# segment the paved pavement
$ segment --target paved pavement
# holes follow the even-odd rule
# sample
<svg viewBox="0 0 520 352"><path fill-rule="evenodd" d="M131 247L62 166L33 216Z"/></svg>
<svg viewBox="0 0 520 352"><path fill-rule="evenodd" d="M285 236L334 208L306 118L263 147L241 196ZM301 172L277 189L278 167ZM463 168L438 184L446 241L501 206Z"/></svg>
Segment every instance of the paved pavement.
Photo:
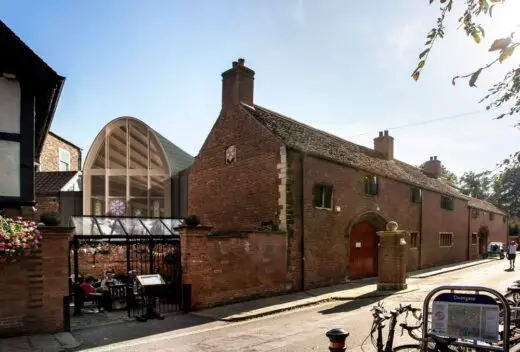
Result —
<svg viewBox="0 0 520 352"><path fill-rule="evenodd" d="M430 290L442 284L477 284L503 289L515 279L515 273L505 272L506 262L485 260L433 269L409 274L409 289L396 295L382 297L375 289L375 280L370 280L290 295L242 303L185 315L180 314L170 317L163 321L150 321L146 323L128 322L101 327L74 331L74 336L81 345L77 350L92 352L111 351L225 351L233 350L250 351L327 351L326 331L335 327L343 327L350 331L351 335L348 340L349 350L360 350L363 341L366 337L371 321L369 310L372 305L381 300L389 307L402 303L411 302L420 307L423 299ZM0 346L0 352L15 351L57 351L67 349L71 346L48 346L44 349L33 344L31 348L15 348L4 340ZM371 351L370 341L364 348L365 351Z"/></svg>

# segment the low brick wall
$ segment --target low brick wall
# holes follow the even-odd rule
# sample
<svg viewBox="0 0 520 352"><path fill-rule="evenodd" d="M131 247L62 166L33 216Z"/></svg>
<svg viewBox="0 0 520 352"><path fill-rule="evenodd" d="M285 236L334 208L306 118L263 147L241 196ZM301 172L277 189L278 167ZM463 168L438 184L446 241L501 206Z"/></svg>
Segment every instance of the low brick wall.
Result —
<svg viewBox="0 0 520 352"><path fill-rule="evenodd" d="M41 250L31 257L22 258L16 262L0 264L0 338L25 334L63 331L64 326L63 297L68 295L68 239L73 229L67 228L46 227L40 229L43 236L43 245Z"/></svg>
<svg viewBox="0 0 520 352"><path fill-rule="evenodd" d="M192 284L192 308L197 309L219 305L261 296L266 296L287 291L291 288L287 267L287 236L285 232L222 233L218 234L210 234L210 228L181 228L181 252L184 284Z"/></svg>

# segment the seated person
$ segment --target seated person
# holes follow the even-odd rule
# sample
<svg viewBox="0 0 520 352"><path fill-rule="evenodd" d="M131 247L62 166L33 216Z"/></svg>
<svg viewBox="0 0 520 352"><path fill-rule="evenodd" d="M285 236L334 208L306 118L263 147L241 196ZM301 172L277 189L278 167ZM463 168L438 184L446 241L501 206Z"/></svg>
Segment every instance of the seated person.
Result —
<svg viewBox="0 0 520 352"><path fill-rule="evenodd" d="M103 279L101 283L101 287L105 287L110 286L121 284L121 283L119 280L115 279L115 275L113 272L109 271L107 271L105 279Z"/></svg>
<svg viewBox="0 0 520 352"><path fill-rule="evenodd" d="M92 298L97 302L99 311L103 312L109 303L111 298L104 293L101 293L88 282L83 278L85 277L80 277L79 280L80 287L83 293L87 296Z"/></svg>

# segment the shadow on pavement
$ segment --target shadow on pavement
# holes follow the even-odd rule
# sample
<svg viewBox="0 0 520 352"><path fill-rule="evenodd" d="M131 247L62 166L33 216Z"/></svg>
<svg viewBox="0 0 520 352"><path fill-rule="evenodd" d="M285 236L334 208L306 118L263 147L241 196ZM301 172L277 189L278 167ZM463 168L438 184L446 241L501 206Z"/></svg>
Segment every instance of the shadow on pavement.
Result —
<svg viewBox="0 0 520 352"><path fill-rule="evenodd" d="M82 345L74 350L79 351L90 348L99 347L111 344L168 332L173 330L189 328L215 321L210 318L202 317L189 314L177 314L169 316L164 320L150 320L146 322L140 322L134 321L89 328L73 331L72 333L76 340Z"/></svg>
<svg viewBox="0 0 520 352"><path fill-rule="evenodd" d="M371 293L360 296L356 300L351 300L341 304L335 306L331 308L320 311L318 312L324 314L334 314L348 312L365 306L374 304L379 301L383 300L387 297L375 296Z"/></svg>

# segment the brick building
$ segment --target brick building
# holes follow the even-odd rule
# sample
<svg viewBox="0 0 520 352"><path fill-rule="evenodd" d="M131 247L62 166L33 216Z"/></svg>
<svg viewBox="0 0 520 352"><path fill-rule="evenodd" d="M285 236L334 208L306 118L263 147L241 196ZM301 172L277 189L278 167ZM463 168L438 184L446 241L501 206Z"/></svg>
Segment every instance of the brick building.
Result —
<svg viewBox="0 0 520 352"><path fill-rule="evenodd" d="M288 117L254 104L254 71L244 65L244 59L239 59L230 69L223 73L222 110L189 173L189 213L199 214L203 224L222 230L251 230L266 229L285 231L287 238L287 279L294 289L307 288L341 283L347 280L377 275L377 231L383 229L387 221L396 220L401 228L410 231L408 271L476 258L490 241L507 241L507 222L503 212L489 203L463 195L441 178L441 161L431 156L421 169L394 158L394 139L385 131L376 136L373 149L360 146L296 121Z"/></svg>
<svg viewBox="0 0 520 352"><path fill-rule="evenodd" d="M52 132L50 130L46 137L40 157L39 162L36 166L36 170L45 172L50 171L77 171L81 170L82 156L82 150L80 148L64 138Z"/></svg>

